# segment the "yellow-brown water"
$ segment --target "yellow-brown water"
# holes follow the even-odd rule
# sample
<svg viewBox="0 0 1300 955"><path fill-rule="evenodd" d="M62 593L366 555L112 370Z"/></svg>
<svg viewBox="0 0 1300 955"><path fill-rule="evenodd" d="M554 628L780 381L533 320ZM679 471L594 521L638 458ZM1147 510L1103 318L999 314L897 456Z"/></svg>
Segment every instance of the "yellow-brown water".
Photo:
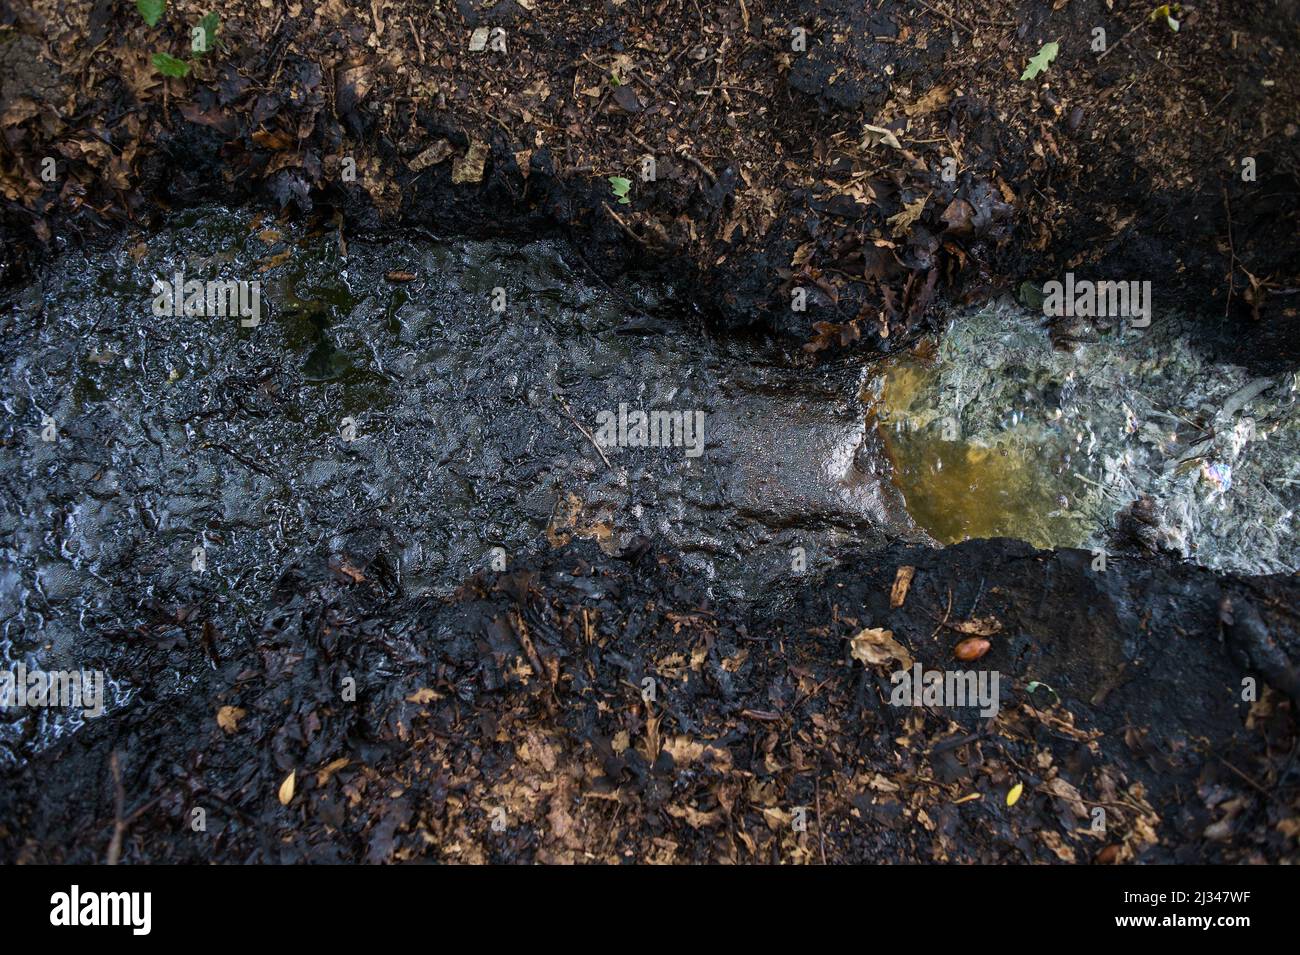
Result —
<svg viewBox="0 0 1300 955"><path fill-rule="evenodd" d="M941 543L954 543L968 538L1017 537L1040 547L1080 546L1090 533L1085 521L1070 508L1071 494L1083 489L1083 484L1070 474L1063 458L1063 443L1052 439L1057 436L1011 427L995 440L963 438L956 419L944 415L931 388L935 376L925 356L914 352L885 360L875 381L864 390L869 419L877 426L893 469L894 480L906 500L907 511L916 522Z"/></svg>

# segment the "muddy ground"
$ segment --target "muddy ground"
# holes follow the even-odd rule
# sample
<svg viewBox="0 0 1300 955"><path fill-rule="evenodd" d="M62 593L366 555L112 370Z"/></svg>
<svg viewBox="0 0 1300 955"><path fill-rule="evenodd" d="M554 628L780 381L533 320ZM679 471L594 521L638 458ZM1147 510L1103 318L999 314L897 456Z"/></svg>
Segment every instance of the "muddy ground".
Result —
<svg viewBox="0 0 1300 955"><path fill-rule="evenodd" d="M275 604L246 645L217 646L218 658L186 692L145 691L122 717L97 720L58 753L9 776L0 799L2 854L11 861L101 861L121 820L123 861L299 861L1214 862L1294 862L1298 827L1293 703L1270 688L1253 705L1240 702L1243 675L1255 674L1296 691L1295 674L1279 668L1267 634L1294 642L1297 587L1292 578L1238 579L1157 561L1116 561L1097 574L1086 551L1038 552L1015 542L991 540L941 549L896 547L853 558L787 606L743 608L705 601L696 583L650 549L613 561L588 542L494 579L474 578L449 602L404 599L384 584L383 554L353 553L352 573L331 573L327 552L286 571L272 593ZM968 710L886 706L895 658L867 667L852 658L853 639L866 627L890 628L898 641L888 652L932 668L954 667L953 648L974 620L994 645L980 664L1001 670L1001 711L991 722ZM166 664L145 654L132 678L153 687ZM915 568L900 607L890 606L899 567ZM205 654L197 640L167 657L171 665ZM356 679L356 702L339 702L346 678ZM120 802L110 766L119 752ZM193 832L199 809L207 831Z"/></svg>
<svg viewBox="0 0 1300 955"><path fill-rule="evenodd" d="M1083 551L1038 552L1010 540L859 551L794 595L755 604L712 598L660 540L640 540L617 557L575 540L503 574L472 578L450 599L404 594L376 532L279 567L269 610L245 629L217 636L172 593L159 601L171 640L131 640L118 659L142 691L129 706L7 774L0 790L0 856L7 861L741 861L1294 862L1300 828L1295 726L1296 578L1235 578L1144 551L1141 516L1116 531L1116 556L1102 572ZM149 61L156 51L180 55L204 5L176 2L151 30L128 3L39 0L0 12L0 163L5 285L22 282L64 243L99 244L156 224L166 209L222 199L366 233L397 226L473 236L563 234L597 276L648 267L686 275L700 318L792 336L813 352L892 349L929 322L939 301L968 301L1061 273L1154 281L1158 302L1192 308L1233 358L1261 370L1296 363L1297 4L1209 2L1184 10L1177 34L1138 3L606 3L226 5L218 49L194 62L186 79L164 79ZM955 644L972 633L992 646L979 664L1003 673L1000 713L991 723L964 709L889 706L888 672L907 662L952 669ZM1046 41L1059 40L1061 56L1033 82L1018 76ZM468 50L478 26L504 27L506 52ZM1098 24L1113 47L1102 60L1087 47ZM627 205L611 193L610 175L632 179ZM794 287L812 289L807 312L788 307ZM644 153L656 156L656 182L638 178ZM1256 158L1257 180L1241 181L1240 158ZM791 50L793 26L807 29L807 50ZM56 158L54 182L41 180L44 156ZM958 160L955 183L940 175L947 156Z"/></svg>
<svg viewBox="0 0 1300 955"><path fill-rule="evenodd" d="M1297 196L1300 192L1299 10L1295 1L1201 2L1180 12L1179 31L1148 17L1153 5L1125 0L937 4L675 0L585 3L241 2L223 4L216 50L191 58L188 77L167 79L150 61L157 52L181 58L206 7L196 0L175 1L153 29L123 0L6 2L1 6L0 185L4 195L5 277L20 271L59 241L91 241L108 230L149 222L164 205L251 197L280 209L344 213L350 225L374 229L400 221L439 232L497 234L558 225L581 237L595 267L620 270L632 259L694 271L702 310L730 325L757 324L797 336L813 347L890 347L925 322L936 296L962 300L1074 270L1081 276L1152 280L1160 306L1194 305L1215 328L1227 324L1238 360L1270 366L1297 358ZM1045 72L1021 81L1030 58L1049 40L1061 51ZM626 205L613 196L609 176L631 179ZM813 293L806 311L790 308L796 286ZM640 179L645 155L656 157L655 182ZM1243 182L1241 162L1254 159L1255 180ZM46 156L56 160L52 183L41 178ZM1106 51L1094 53L1095 27L1105 31Z"/></svg>

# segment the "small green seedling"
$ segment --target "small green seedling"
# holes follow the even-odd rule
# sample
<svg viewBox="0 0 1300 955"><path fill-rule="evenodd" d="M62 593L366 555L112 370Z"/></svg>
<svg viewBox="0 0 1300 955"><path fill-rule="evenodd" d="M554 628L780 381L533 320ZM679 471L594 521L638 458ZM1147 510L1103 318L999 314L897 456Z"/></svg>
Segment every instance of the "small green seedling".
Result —
<svg viewBox="0 0 1300 955"><path fill-rule="evenodd" d="M1174 17L1182 13L1179 4L1163 4L1153 9L1148 18L1152 22L1163 19L1174 33L1180 31L1180 22Z"/></svg>

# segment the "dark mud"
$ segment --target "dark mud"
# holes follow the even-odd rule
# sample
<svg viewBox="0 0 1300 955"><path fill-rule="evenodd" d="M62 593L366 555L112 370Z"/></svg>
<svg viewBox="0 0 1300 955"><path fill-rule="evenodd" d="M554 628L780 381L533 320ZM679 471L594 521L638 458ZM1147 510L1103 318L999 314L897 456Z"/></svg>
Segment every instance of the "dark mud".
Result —
<svg viewBox="0 0 1300 955"><path fill-rule="evenodd" d="M678 563L649 554L612 560L588 541L497 578L472 580L450 601L389 595L374 579L339 581L323 548L281 577L248 645L197 675L183 694L146 693L8 777L0 795L0 846L7 861L94 861L102 858L117 817L128 822L123 861L256 861L1261 862L1294 861L1298 787L1292 703L1268 688L1253 705L1240 702L1243 677L1274 679L1267 634L1295 648L1296 583L1288 578L1239 579L1163 561L1118 561L1096 574L1085 551L1038 552L1007 540L941 549L895 547L858 556L786 605L747 610L709 599ZM951 667L956 624L973 618L999 621L985 665L1002 671L1000 713L986 722L967 709L889 707L888 666L864 667L850 658L851 638L866 626L891 627L903 650L927 667ZM891 609L890 590L899 566L916 567L903 605ZM122 803L115 810L109 757L120 751ZM357 681L356 703L341 702L339 689L350 676ZM231 733L216 723L223 706L240 716Z"/></svg>
<svg viewBox="0 0 1300 955"><path fill-rule="evenodd" d="M905 535L918 540L857 401L858 369L811 363L754 342L724 342L696 330L664 335L669 310L686 308L671 287L605 283L582 267L578 251L562 243L440 242L414 237L386 244L344 243L338 232L264 222L251 213L211 208L180 214L163 233L126 239L100 255L67 257L2 312L8 347L0 393L6 411L0 477L3 500L4 661L49 669L97 666L115 679L115 707L136 691L139 657L200 643L213 660L226 640L248 639L284 569L314 547L328 547L342 569L362 560L392 593L446 595L470 575L585 536L616 554L656 537L717 592L749 597L802 586L793 564L810 573L832 566L839 552ZM179 273L189 280L258 276L262 324L245 328L240 316L152 316L153 282ZM700 417L694 446L594 447L599 414L621 408ZM53 736L42 713L30 712L0 732L10 762ZM174 687L183 691L189 671L180 665Z"/></svg>

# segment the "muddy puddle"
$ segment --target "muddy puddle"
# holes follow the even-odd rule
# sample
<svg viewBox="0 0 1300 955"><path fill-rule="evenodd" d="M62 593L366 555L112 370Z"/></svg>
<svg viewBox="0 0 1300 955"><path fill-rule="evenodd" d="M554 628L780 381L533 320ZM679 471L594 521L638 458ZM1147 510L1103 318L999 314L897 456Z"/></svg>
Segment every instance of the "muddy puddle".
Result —
<svg viewBox="0 0 1300 955"><path fill-rule="evenodd" d="M619 554L654 539L722 598L778 600L806 585L851 547L1013 536L1041 546L1102 546L1117 511L1144 493L1160 502L1159 542L1210 565L1253 571L1294 570L1297 560L1293 516L1300 479L1295 378L1256 380L1207 362L1175 331L1054 348L1039 320L1015 308L987 308L914 350L865 366L860 356L821 362L759 342L713 338L689 317L691 302L671 285L602 281L566 243L443 241L427 236L346 242L330 227L281 224L247 211L207 208L180 213L158 234L126 237L104 253L67 252L40 280L2 303L0 462L0 667L103 671L108 712L137 695L184 693L195 642L210 661L237 656L294 566L322 566L397 593L439 599L479 570L494 570L579 536ZM0 763L19 760L81 725L77 711L9 708L0 720ZM177 660L168 686L131 677L157 671L159 653Z"/></svg>

